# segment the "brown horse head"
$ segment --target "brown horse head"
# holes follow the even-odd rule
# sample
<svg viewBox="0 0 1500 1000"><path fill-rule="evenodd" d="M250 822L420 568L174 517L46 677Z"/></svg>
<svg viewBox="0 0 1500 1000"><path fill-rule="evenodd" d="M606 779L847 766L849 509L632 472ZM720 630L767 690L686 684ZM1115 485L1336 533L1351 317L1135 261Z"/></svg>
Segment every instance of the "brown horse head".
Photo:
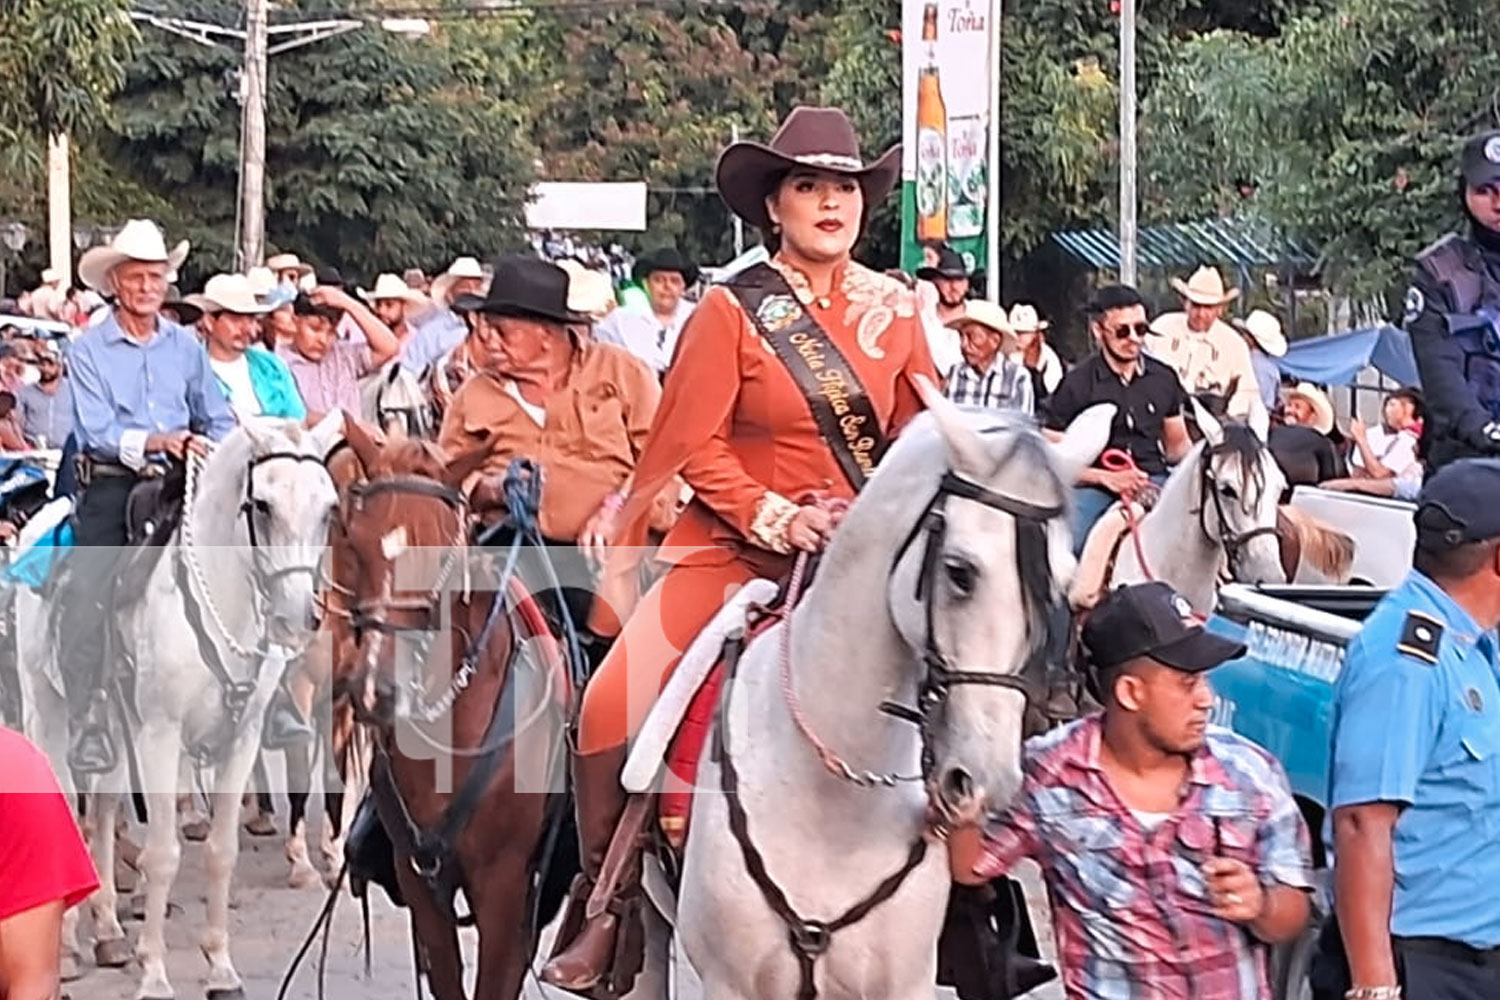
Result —
<svg viewBox="0 0 1500 1000"><path fill-rule="evenodd" d="M468 541L470 518L462 483L489 457L489 440L450 461L434 444L416 439L398 439L380 448L354 447L365 452L366 481L352 486L343 517L351 620L357 652L345 682L362 717L386 725L393 720L397 662L417 657L416 669L422 670L427 659L448 648L435 633L444 623L442 609L469 588Z"/></svg>

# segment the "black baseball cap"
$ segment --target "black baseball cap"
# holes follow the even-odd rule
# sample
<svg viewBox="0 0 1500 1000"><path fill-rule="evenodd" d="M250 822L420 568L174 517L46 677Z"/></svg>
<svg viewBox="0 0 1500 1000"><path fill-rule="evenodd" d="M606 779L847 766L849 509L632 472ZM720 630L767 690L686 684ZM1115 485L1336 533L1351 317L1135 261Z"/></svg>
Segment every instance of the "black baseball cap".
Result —
<svg viewBox="0 0 1500 1000"><path fill-rule="evenodd" d="M1083 630L1083 642L1095 669L1107 669L1146 655L1170 668L1189 673L1201 673L1245 654L1247 647L1206 631L1194 615L1190 603L1165 583L1155 581L1118 588L1109 594L1091 613Z"/></svg>
<svg viewBox="0 0 1500 1000"><path fill-rule="evenodd" d="M1461 159L1461 169L1466 184L1470 187L1480 187L1493 184L1500 184L1500 131L1491 131L1476 135L1467 141L1463 149Z"/></svg>
<svg viewBox="0 0 1500 1000"><path fill-rule="evenodd" d="M1500 537L1500 471L1500 459L1471 458L1457 461L1443 467L1426 482L1418 498L1418 506L1415 516L1417 547L1426 551L1441 552L1471 543Z"/></svg>

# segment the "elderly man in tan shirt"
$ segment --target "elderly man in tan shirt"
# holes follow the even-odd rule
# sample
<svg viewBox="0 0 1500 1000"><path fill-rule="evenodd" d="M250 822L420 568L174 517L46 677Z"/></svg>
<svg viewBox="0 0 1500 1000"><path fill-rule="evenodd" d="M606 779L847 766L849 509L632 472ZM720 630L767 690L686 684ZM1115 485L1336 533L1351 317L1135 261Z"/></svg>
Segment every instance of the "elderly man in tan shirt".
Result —
<svg viewBox="0 0 1500 1000"><path fill-rule="evenodd" d="M456 391L445 414L438 444L450 455L458 454L493 436L491 457L469 488L476 511L499 511L503 505L503 478L513 459L530 458L541 470L543 482L539 513L541 534L552 544L579 548L595 560L607 543L661 397L654 373L621 347L594 342L578 331L589 319L568 309L569 276L561 268L536 258L514 257L499 260L489 295L460 297L454 307L475 314L472 346L479 369Z"/></svg>
<svg viewBox="0 0 1500 1000"><path fill-rule="evenodd" d="M1173 369L1189 394L1209 393L1227 398L1228 414L1233 417L1245 418L1258 400L1258 385L1249 350L1240 334L1222 320L1224 308L1238 297L1239 289L1226 289L1218 270L1203 266L1186 282L1174 278L1171 283L1183 297L1184 311L1164 314L1153 321L1146 346L1147 352Z"/></svg>

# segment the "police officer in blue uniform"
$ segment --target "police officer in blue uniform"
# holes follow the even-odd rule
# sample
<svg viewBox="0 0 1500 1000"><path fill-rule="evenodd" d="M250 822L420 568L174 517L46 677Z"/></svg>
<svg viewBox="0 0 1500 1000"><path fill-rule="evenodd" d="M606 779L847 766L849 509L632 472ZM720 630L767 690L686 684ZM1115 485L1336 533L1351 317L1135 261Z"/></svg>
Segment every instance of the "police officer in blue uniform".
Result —
<svg viewBox="0 0 1500 1000"><path fill-rule="evenodd" d="M1406 294L1404 318L1428 404L1421 451L1429 474L1450 462L1466 456L1500 455L1500 331L1495 322L1500 313L1500 132L1488 132L1471 138L1462 149L1459 200L1470 227L1467 237L1452 232L1417 256L1414 280Z"/></svg>
<svg viewBox="0 0 1500 1000"><path fill-rule="evenodd" d="M1387 1000L1404 995L1415 1000L1493 1000L1500 997L1500 668L1496 628L1500 621L1500 459L1466 459L1451 463L1429 479L1419 499L1413 572L1378 604L1350 645L1335 695L1331 795L1336 914L1348 963L1348 1000Z"/></svg>

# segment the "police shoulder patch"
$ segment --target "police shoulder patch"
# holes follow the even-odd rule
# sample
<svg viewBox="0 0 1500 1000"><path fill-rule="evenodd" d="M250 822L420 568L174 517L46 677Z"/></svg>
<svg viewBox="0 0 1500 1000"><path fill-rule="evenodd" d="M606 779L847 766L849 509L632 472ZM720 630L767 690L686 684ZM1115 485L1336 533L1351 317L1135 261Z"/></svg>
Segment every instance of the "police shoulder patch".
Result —
<svg viewBox="0 0 1500 1000"><path fill-rule="evenodd" d="M1401 634L1397 644L1397 651L1429 665L1434 665L1438 663L1440 645L1445 626L1440 620L1420 612L1410 611L1405 618Z"/></svg>
<svg viewBox="0 0 1500 1000"><path fill-rule="evenodd" d="M1403 312L1403 322L1409 324L1419 318L1426 306L1425 297L1419 288L1414 285L1409 287L1404 297Z"/></svg>

